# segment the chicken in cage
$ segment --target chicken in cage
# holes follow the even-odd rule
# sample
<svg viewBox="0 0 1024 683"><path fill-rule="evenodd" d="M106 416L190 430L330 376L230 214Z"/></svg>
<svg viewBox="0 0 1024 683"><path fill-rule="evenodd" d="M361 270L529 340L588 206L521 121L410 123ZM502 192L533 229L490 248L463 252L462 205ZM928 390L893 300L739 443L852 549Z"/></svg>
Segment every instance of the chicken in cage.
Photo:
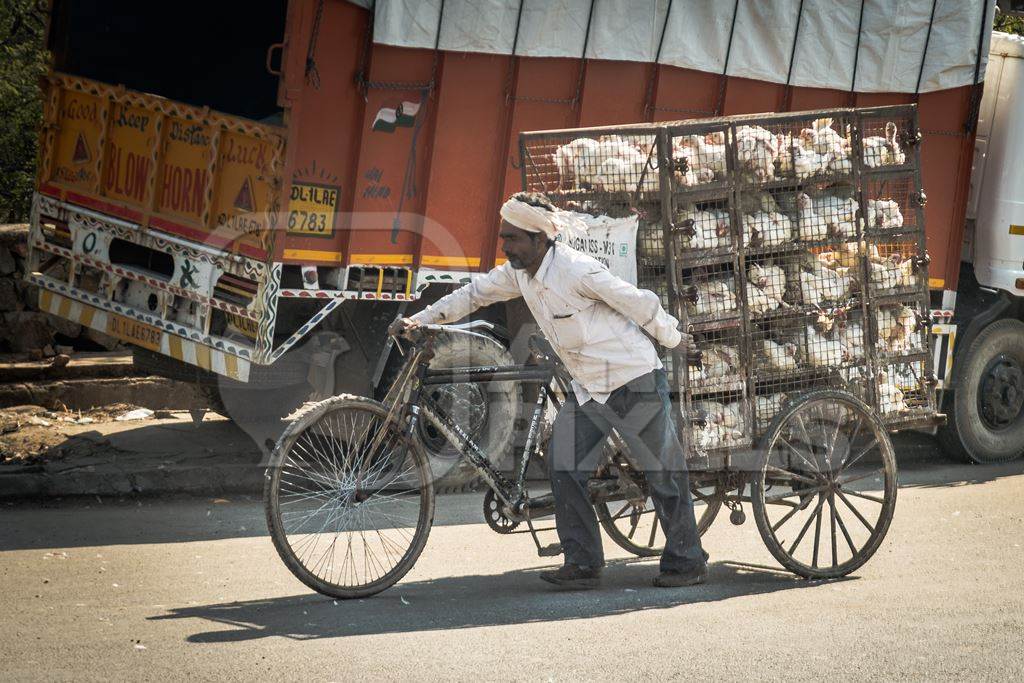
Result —
<svg viewBox="0 0 1024 683"><path fill-rule="evenodd" d="M886 293L885 290L901 290L914 289L925 283L920 273L928 263L928 257L923 255L918 243L914 241L876 243L868 245L868 277L872 290L877 293Z"/></svg>
<svg viewBox="0 0 1024 683"><path fill-rule="evenodd" d="M721 329L694 331L695 342L702 351L701 363L690 366L688 376L691 393L714 391L737 391L743 388L745 381L745 372L740 345L742 329L738 326Z"/></svg>
<svg viewBox="0 0 1024 683"><path fill-rule="evenodd" d="M691 319L708 319L735 316L739 314L735 277L731 262L697 267L683 270L681 280L680 295L685 304L687 313Z"/></svg>
<svg viewBox="0 0 1024 683"><path fill-rule="evenodd" d="M755 316L761 316L789 305L784 302L787 289L787 281L785 271L770 258L759 261L753 261L749 263L747 270L747 281L746 290L748 311Z"/></svg>
<svg viewBox="0 0 1024 683"><path fill-rule="evenodd" d="M917 306L899 303L878 306L875 313L877 334L877 348L880 354L893 355L918 353L926 350L926 319Z"/></svg>
<svg viewBox="0 0 1024 683"><path fill-rule="evenodd" d="M689 407L689 417L692 424L692 443L699 452L721 448L738 447L749 443L749 436L747 432L744 405L742 401L723 402L706 400L692 402Z"/></svg>
<svg viewBox="0 0 1024 683"><path fill-rule="evenodd" d="M896 177L886 176L881 177L869 176L865 179L863 192L865 205L864 215L866 232L870 234L888 231L910 232L916 230L920 221L918 210L923 207L926 199L924 193L917 189L916 180L913 175L908 174Z"/></svg>
<svg viewBox="0 0 1024 683"><path fill-rule="evenodd" d="M779 205L769 192L750 193L741 194L739 206L742 217L742 242L745 247L752 249L764 249L780 246L792 240L792 219L781 211Z"/></svg>
<svg viewBox="0 0 1024 683"><path fill-rule="evenodd" d="M800 252L786 259L782 268L788 271L788 277L797 281L799 288L799 302L805 306L818 307L833 303L844 303L855 296L860 287L859 274L860 270L855 260L849 258L844 262L853 264L848 266L834 260L835 250L817 252Z"/></svg>
<svg viewBox="0 0 1024 683"><path fill-rule="evenodd" d="M717 179L724 178L727 171L727 148L725 130L719 130L701 134L689 134L672 138L673 178L677 188L688 188L713 182Z"/></svg>
<svg viewBox="0 0 1024 683"><path fill-rule="evenodd" d="M785 407L789 397L785 392L779 391L775 392L756 396L754 402L756 421L758 433L766 430L771 422Z"/></svg>
<svg viewBox="0 0 1024 683"><path fill-rule="evenodd" d="M677 212L673 224L673 232L678 235L677 242L681 252L723 249L731 247L733 243L729 208L726 199L714 202L706 202L699 204L689 204Z"/></svg>
<svg viewBox="0 0 1024 683"><path fill-rule="evenodd" d="M557 148L553 154L562 187L573 189L593 189L608 192L656 192L659 187L659 176L655 138L652 134L627 136L612 134L595 138L579 137Z"/></svg>
<svg viewBox="0 0 1024 683"><path fill-rule="evenodd" d="M897 166L905 164L907 159L906 154L900 144L897 125L894 121L888 121L883 124L876 120L862 120L862 136L863 164L869 168L877 168L885 166Z"/></svg>

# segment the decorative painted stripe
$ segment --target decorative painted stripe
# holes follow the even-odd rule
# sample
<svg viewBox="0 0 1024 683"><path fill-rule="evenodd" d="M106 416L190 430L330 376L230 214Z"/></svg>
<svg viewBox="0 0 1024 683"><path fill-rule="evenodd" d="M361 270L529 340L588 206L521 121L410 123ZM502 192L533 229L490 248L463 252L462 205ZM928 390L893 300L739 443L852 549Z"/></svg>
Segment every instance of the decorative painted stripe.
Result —
<svg viewBox="0 0 1024 683"><path fill-rule="evenodd" d="M160 345L160 352L173 358L243 382L248 380L250 365L249 361L199 343L184 339L174 334L163 333ZM39 295L39 306L41 310L105 333L109 333L109 313L42 288Z"/></svg>
<svg viewBox="0 0 1024 683"><path fill-rule="evenodd" d="M480 257L465 257L443 256L424 255L421 259L422 265L427 266L462 267L479 267L481 262Z"/></svg>
<svg viewBox="0 0 1024 683"><path fill-rule="evenodd" d="M1020 225L1012 225L1012 223L1009 227L1009 234L1014 235L1024 235L1024 226Z"/></svg>
<svg viewBox="0 0 1024 683"><path fill-rule="evenodd" d="M351 265L411 265L413 262L413 254L352 254L350 260Z"/></svg>
<svg viewBox="0 0 1024 683"><path fill-rule="evenodd" d="M255 259L266 259L267 251L243 243L238 245L234 239L179 224L154 215L150 220L150 225L170 233L175 234L216 249L236 250L240 253Z"/></svg>
<svg viewBox="0 0 1024 683"><path fill-rule="evenodd" d="M143 220L143 214L138 211L129 209L107 201L103 201L75 192L68 190L65 196L68 201L89 208L140 224Z"/></svg>
<svg viewBox="0 0 1024 683"><path fill-rule="evenodd" d="M408 300L417 300L418 294L412 294L382 292L378 294L374 292L361 292L353 290L339 291L316 290L284 289L280 291L281 298L317 299L337 299L348 300L371 299L403 301Z"/></svg>
<svg viewBox="0 0 1024 683"><path fill-rule="evenodd" d="M27 274L25 279L41 288L40 298L42 302L42 290L52 292L54 297L63 295L95 307L101 311L119 314L158 328L164 331L215 349L237 356L241 359L250 359L254 352L253 348L239 345L234 341L202 334L198 331L139 311L129 306L107 300L96 295L70 286L62 282L58 282L37 274ZM102 326L93 329L105 329L105 320L97 323Z"/></svg>
<svg viewBox="0 0 1024 683"><path fill-rule="evenodd" d="M207 304L215 308L256 321L260 319L258 314L240 306L221 301L217 299L204 296L198 293L183 289L156 278L150 277L131 268L116 266L84 256L75 256L69 250L49 244L41 240L35 242L34 246L46 251L60 255L66 258L72 258L91 267L144 283L148 285L177 295L199 303Z"/></svg>
<svg viewBox="0 0 1024 683"><path fill-rule="evenodd" d="M283 252L283 257L285 260L308 261L323 261L341 263L344 255L340 252L314 250L296 249L289 249L285 248Z"/></svg>
<svg viewBox="0 0 1024 683"><path fill-rule="evenodd" d="M940 278L929 278L928 284L930 289L943 289L944 285L944 279Z"/></svg>
<svg viewBox="0 0 1024 683"><path fill-rule="evenodd" d="M56 217L65 217L68 212L91 219L100 225L100 229L106 230L140 245L164 251L177 251L195 259L207 258L216 263L226 272L240 272L241 277L262 277L267 267L264 262L265 254L254 260L235 253L225 253L209 245L195 242L174 235L157 232L146 232L137 224L90 210L79 206L47 197L39 196L39 213Z"/></svg>

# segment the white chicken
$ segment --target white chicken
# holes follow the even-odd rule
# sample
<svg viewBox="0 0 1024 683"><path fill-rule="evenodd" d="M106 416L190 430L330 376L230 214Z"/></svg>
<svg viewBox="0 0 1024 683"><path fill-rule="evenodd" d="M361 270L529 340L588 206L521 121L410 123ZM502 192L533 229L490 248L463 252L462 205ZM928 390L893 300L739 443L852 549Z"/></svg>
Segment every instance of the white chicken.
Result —
<svg viewBox="0 0 1024 683"><path fill-rule="evenodd" d="M696 284L697 300L692 306L692 315L722 314L737 310L737 302L735 294L727 280L716 279L703 281Z"/></svg>
<svg viewBox="0 0 1024 683"><path fill-rule="evenodd" d="M726 170L726 147L723 134L722 143L715 142L719 138L711 136L689 135L674 140L673 156L678 159L685 158L690 169L709 169L714 174L724 174Z"/></svg>
<svg viewBox="0 0 1024 683"><path fill-rule="evenodd" d="M812 325L808 325L806 331L806 352L807 362L813 367L834 367L843 364L843 347L841 341L831 339L821 333Z"/></svg>
<svg viewBox="0 0 1024 683"><path fill-rule="evenodd" d="M775 176L775 162L779 152L777 139L774 134L762 127L742 125L736 128L735 141L737 159L741 167L750 171L755 179L759 181L772 180Z"/></svg>
<svg viewBox="0 0 1024 683"><path fill-rule="evenodd" d="M752 263L748 269L748 279L758 287L763 290L770 299L777 303L776 308L781 304L786 288L786 279L784 269L769 262L764 264Z"/></svg>
<svg viewBox="0 0 1024 683"><path fill-rule="evenodd" d="M746 293L748 309L750 313L757 316L761 316L778 308L782 301L771 298L762 288L751 282L747 282L746 287Z"/></svg>
<svg viewBox="0 0 1024 683"><path fill-rule="evenodd" d="M843 199L833 195L824 195L814 202L814 211L825 223L829 234L836 237L853 238L857 235L856 214L859 207L858 202L852 198Z"/></svg>
<svg viewBox="0 0 1024 683"><path fill-rule="evenodd" d="M710 346L703 350L702 361L704 376L708 381L721 379L736 375L742 366L738 347L722 344Z"/></svg>
<svg viewBox="0 0 1024 683"><path fill-rule="evenodd" d="M864 357L865 353L864 346L864 332L861 323L850 323L843 328L839 335L839 340L842 350L842 355L844 362L850 362Z"/></svg>
<svg viewBox="0 0 1024 683"><path fill-rule="evenodd" d="M906 161L906 157L899 144L897 137L897 126L891 121L886 123L885 130L885 136L866 136L862 142L864 164L871 168L875 168L887 165L903 165Z"/></svg>
<svg viewBox="0 0 1024 683"><path fill-rule="evenodd" d="M877 200L867 200L866 205L866 220L869 228L880 229L894 229L902 227L904 223L904 219L898 202L891 199L881 199Z"/></svg>
<svg viewBox="0 0 1024 683"><path fill-rule="evenodd" d="M680 230L682 236L681 243L684 248L696 250L703 249L713 249L730 245L730 218L727 212L715 210L697 210L692 208L677 217L676 225Z"/></svg>
<svg viewBox="0 0 1024 683"><path fill-rule="evenodd" d="M838 302L845 300L848 296L852 283L852 278L849 273L849 269L840 267L833 270L822 265L820 268L810 272L802 270L799 276L800 287L803 304L810 306L818 306L827 301Z"/></svg>
<svg viewBox="0 0 1024 683"><path fill-rule="evenodd" d="M901 287L911 287L916 286L917 282L916 264L913 258L903 258L899 253L894 253L885 258L873 256L869 259L869 280L876 289L891 289Z"/></svg>
<svg viewBox="0 0 1024 683"><path fill-rule="evenodd" d="M798 348L796 344L788 343L779 344L772 340L767 338L762 340L762 355L766 363L766 367L771 370L777 372L782 372L796 370L798 366L797 360Z"/></svg>
<svg viewBox="0 0 1024 683"><path fill-rule="evenodd" d="M577 188L590 183L592 176L603 160L598 141L590 138L577 138L566 144L559 147L554 154L554 160L559 172L560 179L564 185Z"/></svg>
<svg viewBox="0 0 1024 683"><path fill-rule="evenodd" d="M762 429L766 427L771 420L782 410L787 398L786 394L780 392L768 395L762 395L756 396L756 411L758 422Z"/></svg>
<svg viewBox="0 0 1024 683"><path fill-rule="evenodd" d="M799 213L797 224L798 238L803 241L820 241L828 238L828 226L824 219L815 211L811 198L806 193L800 193L795 200Z"/></svg>
<svg viewBox="0 0 1024 683"><path fill-rule="evenodd" d="M879 399L879 410L884 414L906 411L908 407L905 401L904 393L887 373L882 372L877 386Z"/></svg>

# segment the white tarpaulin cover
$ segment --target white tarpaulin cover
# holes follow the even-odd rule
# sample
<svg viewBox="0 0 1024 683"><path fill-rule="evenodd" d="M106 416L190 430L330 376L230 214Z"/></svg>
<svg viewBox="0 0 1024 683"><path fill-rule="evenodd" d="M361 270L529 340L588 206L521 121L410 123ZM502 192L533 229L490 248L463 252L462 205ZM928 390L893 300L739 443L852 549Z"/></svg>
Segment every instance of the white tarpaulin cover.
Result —
<svg viewBox="0 0 1024 683"><path fill-rule="evenodd" d="M982 64L978 79L983 80L995 0L802 0L780 0L498 0L443 0L443 19L440 23L442 0L361 0L358 4L374 7L374 41L388 45L469 52L512 54L523 56L580 58L586 46L586 58L654 62L699 70L792 85L869 92L929 92L974 83L980 37Z"/></svg>

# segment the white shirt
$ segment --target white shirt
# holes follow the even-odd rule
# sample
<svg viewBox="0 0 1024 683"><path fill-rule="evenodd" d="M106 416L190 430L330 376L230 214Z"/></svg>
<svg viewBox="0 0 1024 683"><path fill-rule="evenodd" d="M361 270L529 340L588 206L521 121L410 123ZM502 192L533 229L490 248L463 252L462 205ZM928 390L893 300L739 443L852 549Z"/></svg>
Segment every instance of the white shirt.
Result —
<svg viewBox="0 0 1024 683"><path fill-rule="evenodd" d="M573 388L580 406L591 398L604 404L611 392L630 381L663 366L655 348L641 328L667 348L675 348L681 339L677 320L665 311L656 293L640 289L611 274L601 262L557 242L548 250L535 276L514 268L507 262L482 275L476 275L469 284L451 293L411 318L422 323L450 323L462 319L480 307L522 296L538 324L573 378Z"/></svg>

